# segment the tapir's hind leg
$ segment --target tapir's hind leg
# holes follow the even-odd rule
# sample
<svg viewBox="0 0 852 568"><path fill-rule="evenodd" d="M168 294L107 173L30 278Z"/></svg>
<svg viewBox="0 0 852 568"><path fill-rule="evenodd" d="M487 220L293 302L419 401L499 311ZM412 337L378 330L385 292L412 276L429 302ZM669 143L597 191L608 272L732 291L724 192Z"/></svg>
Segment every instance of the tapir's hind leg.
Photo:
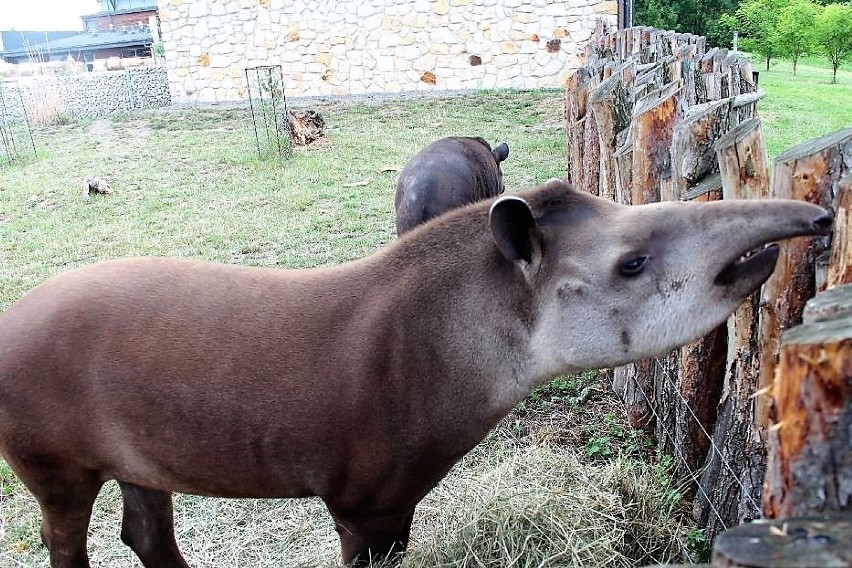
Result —
<svg viewBox="0 0 852 568"><path fill-rule="evenodd" d="M343 563L348 566L355 567L370 566L372 562L388 559L405 552L408 544L414 509L400 514L373 515L342 514L338 511L330 510L341 542Z"/></svg>
<svg viewBox="0 0 852 568"><path fill-rule="evenodd" d="M173 511L171 493L149 489L130 484L119 482L124 501L121 535L122 541L133 549L146 568L189 568L180 553L175 540L173 524Z"/></svg>
<svg viewBox="0 0 852 568"><path fill-rule="evenodd" d="M41 456L36 458L17 459L10 457L9 462L15 472L35 496L40 506L43 516L41 533L42 541L48 549L51 568L90 568L86 547L87 532L94 501L102 485L99 471L76 468L57 463L49 458Z"/></svg>

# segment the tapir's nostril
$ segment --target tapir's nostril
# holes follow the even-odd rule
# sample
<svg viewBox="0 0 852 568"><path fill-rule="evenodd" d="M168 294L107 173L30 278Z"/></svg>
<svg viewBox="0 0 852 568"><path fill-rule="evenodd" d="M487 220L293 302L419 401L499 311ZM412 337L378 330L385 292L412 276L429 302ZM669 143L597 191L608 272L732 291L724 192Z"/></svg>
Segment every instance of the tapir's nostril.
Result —
<svg viewBox="0 0 852 568"><path fill-rule="evenodd" d="M814 219L813 225L816 231L820 234L828 234L832 228L834 217L830 211L826 211L825 213L815 220Z"/></svg>

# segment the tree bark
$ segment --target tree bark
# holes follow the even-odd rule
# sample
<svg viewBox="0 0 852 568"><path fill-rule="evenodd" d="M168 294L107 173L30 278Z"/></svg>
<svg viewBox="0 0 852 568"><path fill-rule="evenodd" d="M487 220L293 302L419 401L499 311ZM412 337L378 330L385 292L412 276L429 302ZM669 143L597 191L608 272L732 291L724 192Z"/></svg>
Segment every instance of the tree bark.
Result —
<svg viewBox="0 0 852 568"><path fill-rule="evenodd" d="M783 333L781 350L768 413L774 425L766 432L769 453L763 498L763 514L771 519L811 515L828 511L852 511L852 283L822 293L810 301L810 320Z"/></svg>
<svg viewBox="0 0 852 568"><path fill-rule="evenodd" d="M759 354L757 338L759 304L756 292L741 305L727 323L728 344L725 375L713 442L716 449L708 454L700 484L704 493L710 497L710 503L701 493L694 503L694 512L710 536L747 520L759 518L760 489L765 465L765 455L760 438L753 429L753 395L757 389ZM724 199L759 198L768 195L768 160L762 138L762 131L759 120L752 120L737 127L716 143Z"/></svg>
<svg viewBox="0 0 852 568"><path fill-rule="evenodd" d="M633 154L632 184L642 191L634 191L634 204L652 203L660 201L661 196L673 196L671 178L671 146L674 126L678 118L678 84L671 84L637 102L634 110L631 130Z"/></svg>
<svg viewBox="0 0 852 568"><path fill-rule="evenodd" d="M843 284L852 283L852 173L842 179L838 186L838 194L836 198L835 217L827 279L827 284L829 288Z"/></svg>
<svg viewBox="0 0 852 568"><path fill-rule="evenodd" d="M629 125L632 108L623 82L624 70L632 64L625 64L615 70L612 76L601 83L589 93L588 106L594 116L597 127L598 140L600 157L600 170L598 195L611 200L615 200L616 190L616 165L614 155L616 148L616 135Z"/></svg>
<svg viewBox="0 0 852 568"><path fill-rule="evenodd" d="M815 262L817 258L827 250L827 238L803 238L783 242L775 271L763 287L760 329L762 352L759 388L767 388L772 385L779 348L779 338L782 331L800 323L805 304L816 292ZM776 159L771 195L775 198L804 200L825 207L831 207L834 201L833 190L839 180L852 170L852 127L793 148ZM762 428L767 427L767 408L764 398L757 400L756 422Z"/></svg>

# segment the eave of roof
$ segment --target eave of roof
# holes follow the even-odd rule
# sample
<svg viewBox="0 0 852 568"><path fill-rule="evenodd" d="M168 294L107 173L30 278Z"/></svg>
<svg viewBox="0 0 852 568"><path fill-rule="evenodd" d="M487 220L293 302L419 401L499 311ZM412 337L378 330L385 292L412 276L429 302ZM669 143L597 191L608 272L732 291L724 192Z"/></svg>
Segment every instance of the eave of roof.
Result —
<svg viewBox="0 0 852 568"><path fill-rule="evenodd" d="M155 12L159 9L155 3L153 5L145 7L137 8L108 11L103 11L79 16L84 20L85 20L97 17L104 17L127 14L147 12Z"/></svg>
<svg viewBox="0 0 852 568"><path fill-rule="evenodd" d="M31 45L28 49L10 50L2 52L4 57L15 57L37 52L60 53L91 49L103 49L152 44L153 39L149 29L136 29L124 31L117 30L100 32L85 32L52 42L35 45Z"/></svg>

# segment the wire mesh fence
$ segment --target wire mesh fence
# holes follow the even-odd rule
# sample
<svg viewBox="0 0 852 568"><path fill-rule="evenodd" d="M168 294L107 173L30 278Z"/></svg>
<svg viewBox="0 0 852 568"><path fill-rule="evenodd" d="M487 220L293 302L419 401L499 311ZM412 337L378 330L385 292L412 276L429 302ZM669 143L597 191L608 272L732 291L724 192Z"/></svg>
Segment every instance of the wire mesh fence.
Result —
<svg viewBox="0 0 852 568"><path fill-rule="evenodd" d="M11 82L0 82L0 166L36 156L36 149L33 137L28 113L23 101L20 90L16 84Z"/></svg>
<svg viewBox="0 0 852 568"><path fill-rule="evenodd" d="M281 65L251 67L245 68L245 74L249 101L258 153L261 158L288 157L292 151L286 98L284 94L284 83Z"/></svg>

